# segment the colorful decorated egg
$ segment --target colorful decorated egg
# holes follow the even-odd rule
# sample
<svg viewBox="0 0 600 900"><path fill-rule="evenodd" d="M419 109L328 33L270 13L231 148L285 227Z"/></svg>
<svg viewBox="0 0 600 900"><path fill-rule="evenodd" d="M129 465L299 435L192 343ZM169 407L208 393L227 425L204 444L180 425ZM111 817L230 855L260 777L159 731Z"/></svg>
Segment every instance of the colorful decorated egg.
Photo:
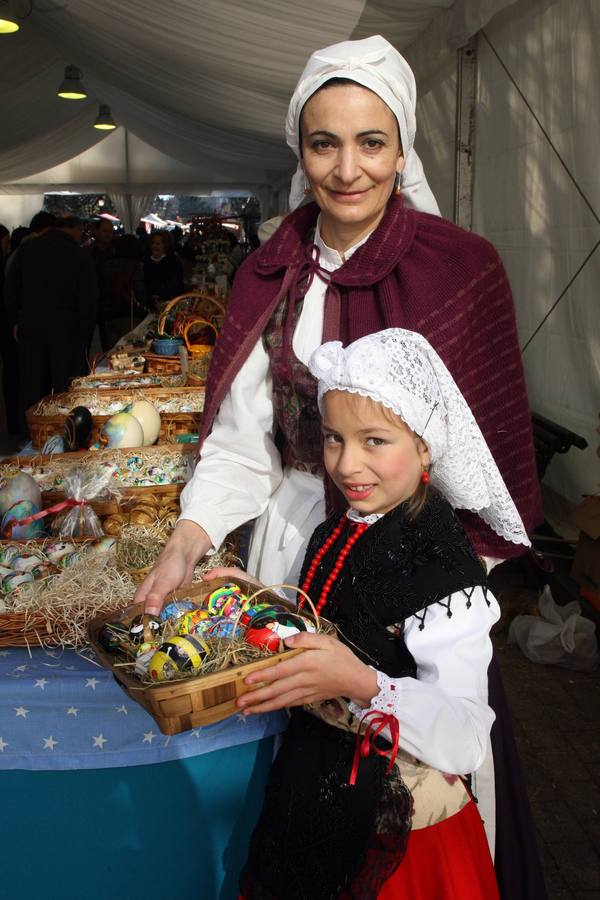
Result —
<svg viewBox="0 0 600 900"><path fill-rule="evenodd" d="M161 424L160 416L155 406L150 402L146 400L139 400L127 405L124 409L123 412L131 415L137 419L141 426L143 433L143 445L148 446L154 444L158 438L160 432Z"/></svg>
<svg viewBox="0 0 600 900"><path fill-rule="evenodd" d="M19 472L14 475L7 476L0 478L0 517L4 514L16 504L22 501L29 501L37 512L42 508L42 497L40 489L37 483L32 476L23 472Z"/></svg>
<svg viewBox="0 0 600 900"><path fill-rule="evenodd" d="M41 559L35 555L29 554L22 554L24 555L14 557L11 562L11 566L14 571L29 572L41 564Z"/></svg>
<svg viewBox="0 0 600 900"><path fill-rule="evenodd" d="M279 612L286 612L288 611L286 607L280 605L276 605L268 603L263 603L246 607L240 617L240 623L245 626L249 625L252 620L258 615L268 610Z"/></svg>
<svg viewBox="0 0 600 900"><path fill-rule="evenodd" d="M163 643L150 660L149 671L150 677L156 681L170 680L181 674L196 674L201 668L210 652L208 645L201 639L191 636L175 636Z"/></svg>
<svg viewBox="0 0 600 900"><path fill-rule="evenodd" d="M66 541L54 540L51 541L45 546L44 551L47 557L51 562L56 563L63 557L74 552L76 550L75 545Z"/></svg>
<svg viewBox="0 0 600 900"><path fill-rule="evenodd" d="M160 621L157 617L150 615L145 616L142 613L132 620L129 626L129 637L132 642L136 643L140 643L144 641L145 622L147 622L149 630L151 634L158 634L160 630L161 625Z"/></svg>
<svg viewBox="0 0 600 900"><path fill-rule="evenodd" d="M239 585L232 583L228 583L213 591L208 597L207 604L207 608L210 613L228 616L233 616L238 614L248 599L247 595L243 593Z"/></svg>
<svg viewBox="0 0 600 900"><path fill-rule="evenodd" d="M90 548L94 554L102 555L110 552L116 547L116 538L107 536L106 536L95 541L91 548Z"/></svg>
<svg viewBox="0 0 600 900"><path fill-rule="evenodd" d="M193 634L203 630L203 624L211 618L210 613L206 610L194 609L182 615L177 624L177 631L179 635Z"/></svg>
<svg viewBox="0 0 600 900"><path fill-rule="evenodd" d="M0 580L12 573L13 570L7 566L1 565L0 566Z"/></svg>
<svg viewBox="0 0 600 900"><path fill-rule="evenodd" d="M275 652L284 649L283 640L301 631L315 632L315 627L308 619L300 615L289 612L283 613L267 611L261 615L255 617L247 629L245 639L247 643Z"/></svg>
<svg viewBox="0 0 600 900"><path fill-rule="evenodd" d="M58 560L57 565L61 568L65 569L70 567L81 560L83 554L81 550L75 550L65 554Z"/></svg>
<svg viewBox="0 0 600 900"><path fill-rule="evenodd" d="M111 622L102 626L98 632L97 637L99 643L107 652L114 652L118 651L129 636L128 628L122 622Z"/></svg>
<svg viewBox="0 0 600 900"><path fill-rule="evenodd" d="M41 506L35 504L29 500L23 500L14 504L9 510L4 513L0 525L0 529L3 535L10 535L10 537L19 540L25 540L34 539L40 537L44 534L44 523L42 518L22 525L13 525L13 523L29 517L40 511Z"/></svg>
<svg viewBox="0 0 600 900"><path fill-rule="evenodd" d="M142 426L135 417L125 412L121 412L110 417L104 425L102 432L101 443L105 444L106 448L122 448L142 446L144 437Z"/></svg>
<svg viewBox="0 0 600 900"><path fill-rule="evenodd" d="M137 658L144 654L153 653L160 647L158 641L144 641L137 647L135 653Z"/></svg>
<svg viewBox="0 0 600 900"><path fill-rule="evenodd" d="M32 573L18 572L14 572L4 578L2 582L1 588L4 593L9 593L18 589L22 589L30 587L34 580Z"/></svg>
<svg viewBox="0 0 600 900"><path fill-rule="evenodd" d="M65 421L64 432L64 442L68 451L75 451L88 448L90 441L93 425L93 419L90 411L87 407L81 406L77 406L70 412Z"/></svg>
<svg viewBox="0 0 600 900"><path fill-rule="evenodd" d="M49 563L40 562L36 567L30 570L35 580L44 580L51 577L57 573L57 571L53 565Z"/></svg>
<svg viewBox="0 0 600 900"><path fill-rule="evenodd" d="M0 547L0 565L5 566L10 566L12 559L22 553L22 547L12 544L7 544Z"/></svg>
<svg viewBox="0 0 600 900"><path fill-rule="evenodd" d="M169 619L178 618L189 611L198 609L198 606L193 601L184 599L182 600L175 600L165 605L161 612L159 617L161 622L165 622Z"/></svg>

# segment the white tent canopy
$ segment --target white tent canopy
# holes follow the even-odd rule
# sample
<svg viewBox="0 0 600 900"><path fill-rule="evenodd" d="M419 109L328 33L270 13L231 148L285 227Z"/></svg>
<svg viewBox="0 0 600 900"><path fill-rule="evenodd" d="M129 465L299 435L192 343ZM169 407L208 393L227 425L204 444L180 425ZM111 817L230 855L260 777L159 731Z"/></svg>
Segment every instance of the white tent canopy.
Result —
<svg viewBox="0 0 600 900"><path fill-rule="evenodd" d="M532 408L586 437L591 447L554 458L546 480L571 501L598 489L597 417L600 406L600 319L597 300L600 289L600 238L600 182L597 176L597 148L600 144L600 58L595 38L600 32L600 9L597 0L306 0L301 6L291 0L143 0L57 4L52 0L37 0L18 34L0 38L3 57L3 89L0 99L0 220L11 226L26 223L47 190L108 190L131 226L147 198L158 192L195 193L250 191L259 195L266 213L282 211L293 159L282 138L287 100L309 53L331 42L381 33L405 53L414 68L420 93L417 145L444 216L452 216L454 185L456 68L455 50L480 29L475 116L473 229L495 243L506 265L514 290L521 341L524 347L558 298L563 297L523 353ZM66 64L80 66L90 98L70 103L55 97ZM99 101L109 105L120 128L105 138L91 127Z"/></svg>

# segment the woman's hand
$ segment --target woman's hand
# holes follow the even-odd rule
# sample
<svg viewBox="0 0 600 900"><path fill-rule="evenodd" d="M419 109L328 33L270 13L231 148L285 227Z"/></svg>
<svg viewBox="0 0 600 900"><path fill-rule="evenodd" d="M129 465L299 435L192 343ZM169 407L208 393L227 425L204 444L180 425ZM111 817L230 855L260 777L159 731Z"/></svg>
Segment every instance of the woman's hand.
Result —
<svg viewBox="0 0 600 900"><path fill-rule="evenodd" d="M182 520L178 524L149 575L136 591L133 602L144 603L146 613L158 615L162 608L165 598L169 592L191 582L195 565L207 552L212 546L211 541L204 529L190 520Z"/></svg>
<svg viewBox="0 0 600 900"><path fill-rule="evenodd" d="M234 567L216 567L204 573L201 578L205 581L209 581L218 578L225 578L233 580L242 579L248 583L259 588L265 587L262 583L240 568Z"/></svg>
<svg viewBox="0 0 600 900"><path fill-rule="evenodd" d="M245 715L272 711L287 707L314 703L343 696L352 698L360 707L368 707L372 698L378 693L376 673L358 659L350 649L334 637L320 634L299 633L285 640L286 648L303 648L305 652L246 676L245 683L250 686L258 683L265 686L247 692L238 699L237 704Z"/></svg>

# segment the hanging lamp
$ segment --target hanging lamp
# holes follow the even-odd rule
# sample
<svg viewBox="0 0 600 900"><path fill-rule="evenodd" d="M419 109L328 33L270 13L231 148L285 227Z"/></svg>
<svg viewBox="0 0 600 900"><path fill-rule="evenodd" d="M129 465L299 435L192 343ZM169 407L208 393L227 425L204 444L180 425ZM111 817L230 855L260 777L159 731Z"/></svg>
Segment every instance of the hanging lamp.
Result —
<svg viewBox="0 0 600 900"><path fill-rule="evenodd" d="M98 114L93 127L100 130L114 130L117 126L117 125L112 117L109 106L103 104L99 104Z"/></svg>
<svg viewBox="0 0 600 900"><path fill-rule="evenodd" d="M14 6L13 0L6 0L6 2L0 3L0 34L8 34L16 32L21 28L17 20L16 13Z"/></svg>
<svg viewBox="0 0 600 900"><path fill-rule="evenodd" d="M85 99L88 95L86 90L81 80L81 72L79 68L72 65L65 66L64 78L57 91L58 96L64 99L75 100Z"/></svg>

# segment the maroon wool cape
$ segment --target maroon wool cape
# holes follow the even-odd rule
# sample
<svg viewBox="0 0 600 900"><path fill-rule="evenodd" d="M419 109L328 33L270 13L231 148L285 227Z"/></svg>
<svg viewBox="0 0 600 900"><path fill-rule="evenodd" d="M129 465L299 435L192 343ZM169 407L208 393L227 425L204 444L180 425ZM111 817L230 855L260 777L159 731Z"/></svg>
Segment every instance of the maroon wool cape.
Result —
<svg viewBox="0 0 600 900"><path fill-rule="evenodd" d="M325 304L324 340L341 340L345 346L364 335L394 326L419 332L432 344L453 376L475 417L529 533L543 519L534 453L531 422L510 287L501 260L490 242L441 218L405 208L400 198L391 197L383 219L367 241L336 271L327 275L329 282ZM200 446L212 427L221 402L284 294L289 293L295 302L307 286L307 277L318 277L310 257L310 237L320 211L313 202L289 215L268 242L244 261L237 274L209 372ZM477 553L502 559L520 554L524 548L499 538L475 513L460 511L459 516Z"/></svg>

